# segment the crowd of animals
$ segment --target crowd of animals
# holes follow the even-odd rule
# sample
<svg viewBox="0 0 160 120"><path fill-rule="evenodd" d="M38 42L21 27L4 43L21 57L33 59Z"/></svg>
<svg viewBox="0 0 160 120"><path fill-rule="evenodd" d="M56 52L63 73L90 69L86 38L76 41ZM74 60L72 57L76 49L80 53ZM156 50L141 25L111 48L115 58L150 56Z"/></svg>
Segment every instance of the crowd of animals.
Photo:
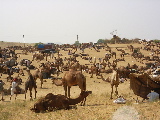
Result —
<svg viewBox="0 0 160 120"><path fill-rule="evenodd" d="M113 99L113 88L115 85L116 91L115 91L118 96L118 88L119 84L131 79L133 81L129 84L134 84L137 78L141 84L141 85L146 86L146 92L145 96L141 94L136 94L146 99L146 94L155 89L159 92L158 88L160 88L159 78L160 70L160 60L159 56L160 52L160 44L155 43L152 41L147 41L143 40L139 43L143 47L137 47L132 44L125 47L118 47L116 46L112 47L107 44L96 45L92 45L89 43L84 43L79 46L72 45L68 44L58 45L55 46L56 51L55 53L51 52L46 53L38 51L34 46L10 46L6 48L0 48L0 76L7 75L7 78L2 80L5 84L11 83L9 88L0 89L2 94L2 100L5 100L5 96L11 95L12 82L16 82L18 84L16 87L16 91L13 93L16 94L16 98L18 94L25 94L23 99L26 99L27 89L30 93L30 100L32 100L32 90L34 89L35 97L36 99L37 87L43 88L43 84L45 84L45 79L51 79L54 85L59 86L63 86L64 90L64 95L56 95L49 93L44 97L39 99L31 110L35 112L40 112L48 110L52 111L55 109L69 109L69 106L77 104L81 102L81 105L85 105L85 102L88 95L92 93L92 91L87 91L86 88L86 78L84 73L90 74L90 78L99 77L104 81L110 83L111 87L111 93L110 98ZM78 86L81 90L80 96L72 100L70 97L70 88L73 86ZM126 66L121 66L120 62L124 62L127 55L134 61L141 63L141 66L135 64L131 64L126 62ZM101 55L97 58L85 51L89 50L100 53L102 49L107 53ZM149 84L147 80L154 82L155 86L148 88ZM23 57L28 55L28 54L33 55L31 60ZM37 79L40 79L40 86L36 85ZM68 55L63 55L60 51L66 51ZM27 76L27 80L22 80L21 77L23 76ZM147 51L149 53L147 56L143 54L143 51ZM105 74L109 74L111 75L105 79ZM145 75L140 79L139 80L139 75ZM85 64L80 64L83 60ZM58 77L63 74L62 78ZM35 65L34 63L38 63ZM143 81L140 80L144 79Z"/></svg>

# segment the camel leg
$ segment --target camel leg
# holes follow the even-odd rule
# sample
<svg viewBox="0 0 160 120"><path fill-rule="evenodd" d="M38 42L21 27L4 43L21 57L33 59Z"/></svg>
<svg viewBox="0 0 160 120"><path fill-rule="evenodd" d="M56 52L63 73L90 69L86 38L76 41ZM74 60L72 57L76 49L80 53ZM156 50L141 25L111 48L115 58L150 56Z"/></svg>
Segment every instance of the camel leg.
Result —
<svg viewBox="0 0 160 120"><path fill-rule="evenodd" d="M42 78L41 81L41 87L42 89L43 80Z"/></svg>
<svg viewBox="0 0 160 120"><path fill-rule="evenodd" d="M25 89L25 98L26 100L26 95L27 91Z"/></svg>
<svg viewBox="0 0 160 120"><path fill-rule="evenodd" d="M67 98L67 86L64 86L65 95Z"/></svg>
<svg viewBox="0 0 160 120"><path fill-rule="evenodd" d="M112 98L113 90L113 86L111 86L112 90L111 92L111 96L110 99L114 99Z"/></svg>
<svg viewBox="0 0 160 120"><path fill-rule="evenodd" d="M68 86L68 96L70 99L70 88L72 87Z"/></svg>
<svg viewBox="0 0 160 120"><path fill-rule="evenodd" d="M115 92L117 96L118 94L118 90L117 89L118 87L116 85L115 89L116 87L116 91Z"/></svg>
<svg viewBox="0 0 160 120"><path fill-rule="evenodd" d="M93 78L93 74L92 72L90 78Z"/></svg>
<svg viewBox="0 0 160 120"><path fill-rule="evenodd" d="M3 96L4 96L4 92L2 90L1 95L2 93L2 99L0 100L4 101Z"/></svg>
<svg viewBox="0 0 160 120"><path fill-rule="evenodd" d="M32 90L30 90L30 100L32 100Z"/></svg>
<svg viewBox="0 0 160 120"><path fill-rule="evenodd" d="M12 96L12 94L10 97L10 101Z"/></svg>
<svg viewBox="0 0 160 120"><path fill-rule="evenodd" d="M36 98L36 92L37 94L36 88L34 88L35 90L35 100Z"/></svg>
<svg viewBox="0 0 160 120"><path fill-rule="evenodd" d="M96 76L98 76L98 69L96 69Z"/></svg>

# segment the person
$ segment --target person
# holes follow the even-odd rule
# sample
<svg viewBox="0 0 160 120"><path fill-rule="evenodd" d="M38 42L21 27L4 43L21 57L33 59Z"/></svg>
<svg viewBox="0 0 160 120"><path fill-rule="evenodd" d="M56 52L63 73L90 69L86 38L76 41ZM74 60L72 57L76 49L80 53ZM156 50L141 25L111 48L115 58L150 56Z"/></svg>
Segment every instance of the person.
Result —
<svg viewBox="0 0 160 120"><path fill-rule="evenodd" d="M11 88L11 92L10 101L11 99L11 98L14 94L16 91L17 93L16 88L18 86L17 79L16 77L15 79L13 79ZM16 96L17 96L17 95L16 94ZM16 97L15 98L16 100Z"/></svg>
<svg viewBox="0 0 160 120"><path fill-rule="evenodd" d="M148 99L149 97L149 100L147 101L151 102L159 100L159 94L153 90L152 89L151 94L150 92L147 96Z"/></svg>
<svg viewBox="0 0 160 120"><path fill-rule="evenodd" d="M72 53L70 49L68 52L68 55L72 55Z"/></svg>
<svg viewBox="0 0 160 120"><path fill-rule="evenodd" d="M0 92L2 96L2 99L0 100L4 101L3 97L4 95L4 89L3 85L5 84L1 79L0 81Z"/></svg>
<svg viewBox="0 0 160 120"><path fill-rule="evenodd" d="M122 76L119 80L120 83L124 83L124 81L128 81L124 78Z"/></svg>
<svg viewBox="0 0 160 120"><path fill-rule="evenodd" d="M0 50L0 58L2 58L2 54Z"/></svg>
<svg viewBox="0 0 160 120"><path fill-rule="evenodd" d="M30 66L32 62L29 60L27 60L26 63L26 67L29 67Z"/></svg>

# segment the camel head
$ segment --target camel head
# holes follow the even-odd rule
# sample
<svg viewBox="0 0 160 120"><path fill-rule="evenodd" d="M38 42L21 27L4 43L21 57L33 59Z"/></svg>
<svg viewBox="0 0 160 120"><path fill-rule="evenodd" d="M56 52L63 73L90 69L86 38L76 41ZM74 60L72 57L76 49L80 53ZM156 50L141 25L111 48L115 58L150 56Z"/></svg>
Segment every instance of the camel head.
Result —
<svg viewBox="0 0 160 120"><path fill-rule="evenodd" d="M92 91L83 91L80 93L80 97L81 96L85 98L90 94L92 94Z"/></svg>

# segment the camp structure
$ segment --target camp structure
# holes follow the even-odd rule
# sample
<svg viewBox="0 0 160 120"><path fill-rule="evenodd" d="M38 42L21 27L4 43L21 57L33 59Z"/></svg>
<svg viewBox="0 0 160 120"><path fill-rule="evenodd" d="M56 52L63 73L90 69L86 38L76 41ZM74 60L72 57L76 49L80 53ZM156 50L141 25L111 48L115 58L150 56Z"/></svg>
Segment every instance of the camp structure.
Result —
<svg viewBox="0 0 160 120"><path fill-rule="evenodd" d="M140 74L133 73L129 75L130 81L130 88L133 90L134 94L143 98L146 99L148 94L152 91L150 90L153 90L158 93L160 94L160 81L155 79L155 80L147 74L146 73Z"/></svg>

